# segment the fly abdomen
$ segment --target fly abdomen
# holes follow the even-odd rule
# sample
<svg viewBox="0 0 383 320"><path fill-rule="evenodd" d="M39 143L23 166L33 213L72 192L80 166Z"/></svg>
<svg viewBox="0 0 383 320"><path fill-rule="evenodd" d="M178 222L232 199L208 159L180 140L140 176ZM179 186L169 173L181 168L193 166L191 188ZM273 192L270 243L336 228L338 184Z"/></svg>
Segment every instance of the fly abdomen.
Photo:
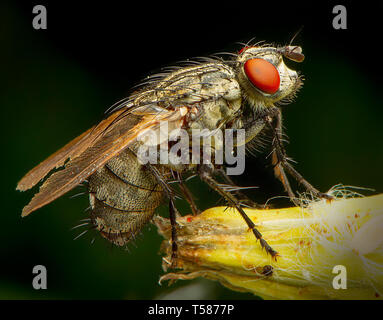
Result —
<svg viewBox="0 0 383 320"><path fill-rule="evenodd" d="M152 218L156 208L160 205L163 198L163 190L151 172L144 166L139 163L135 154L129 149L128 149L112 159L89 178L89 187L91 210L91 219L96 228L100 231L101 235L113 243L120 246L124 245L141 230L144 225Z"/></svg>

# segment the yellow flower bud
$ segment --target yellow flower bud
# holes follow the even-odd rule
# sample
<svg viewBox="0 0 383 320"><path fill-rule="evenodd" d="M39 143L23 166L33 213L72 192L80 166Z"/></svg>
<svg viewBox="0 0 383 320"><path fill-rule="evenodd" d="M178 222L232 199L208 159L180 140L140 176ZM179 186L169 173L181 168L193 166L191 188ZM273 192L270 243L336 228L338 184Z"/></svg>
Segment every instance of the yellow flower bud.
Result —
<svg viewBox="0 0 383 320"><path fill-rule="evenodd" d="M209 209L197 216L188 215L177 219L178 248L176 265L179 270L175 273L164 274L160 280L192 279L200 276L219 281L231 289L251 292L267 299L381 299L383 295L383 194L374 196L349 198L342 196L331 202L324 200L310 202L306 206L277 209L244 209L264 238L279 255L275 260L264 251L237 211L233 208L217 207ZM163 264L166 272L171 259L170 223L166 218L156 217L155 222L161 235L165 237L161 250L166 253Z"/></svg>

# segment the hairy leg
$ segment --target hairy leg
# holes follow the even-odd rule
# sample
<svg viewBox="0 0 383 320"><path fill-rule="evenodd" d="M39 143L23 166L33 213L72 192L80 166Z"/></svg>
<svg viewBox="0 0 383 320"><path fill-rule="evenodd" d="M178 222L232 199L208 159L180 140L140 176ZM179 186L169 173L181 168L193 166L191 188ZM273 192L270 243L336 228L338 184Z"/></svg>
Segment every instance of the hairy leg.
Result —
<svg viewBox="0 0 383 320"><path fill-rule="evenodd" d="M289 173L298 183L303 185L306 189L314 195L321 198L325 198L329 200L333 199L333 197L327 194L321 192L314 187L306 180L303 177L299 172L295 170L289 162L283 145L282 132L282 116L280 111L277 107L273 111L274 118L272 117L267 117L266 120L272 130L273 134L273 138L272 145L273 149L272 156L272 163L274 167L274 171L276 176L282 183L291 200L296 203L295 195L291 188L290 184L287 178L285 171Z"/></svg>
<svg viewBox="0 0 383 320"><path fill-rule="evenodd" d="M179 183L179 186L181 190L185 197L185 198L189 205L192 211L193 215L196 215L200 213L201 212L196 205L192 194L184 182L181 175L177 172L177 179Z"/></svg>
<svg viewBox="0 0 383 320"><path fill-rule="evenodd" d="M278 254L262 237L262 234L257 230L255 225L251 219L247 215L242 208L238 203L236 198L230 193L221 188L221 186L216 182L212 176L212 169L205 165L201 165L199 169L199 173L202 180L207 183L210 187L218 193L225 199L234 207L237 209L247 224L249 228L260 242L261 245L266 251L269 254L274 258L276 258Z"/></svg>
<svg viewBox="0 0 383 320"><path fill-rule="evenodd" d="M146 165L149 167L153 174L156 178L158 182L162 187L165 193L169 200L169 216L171 224L171 242L172 246L171 265L172 268L176 266L177 254L178 247L177 244L177 224L176 219L179 214L174 204L175 200L175 196L173 191L168 184L160 172L155 167L150 164Z"/></svg>
<svg viewBox="0 0 383 320"><path fill-rule="evenodd" d="M232 191L231 194L235 196L240 204L254 208L262 208L264 207L260 205L255 202L248 197L248 196L239 190L243 189L247 189L246 187L242 188L237 186L237 190ZM234 181L227 175L223 168L217 170L217 171L222 177L227 184L231 186L236 187L236 185Z"/></svg>

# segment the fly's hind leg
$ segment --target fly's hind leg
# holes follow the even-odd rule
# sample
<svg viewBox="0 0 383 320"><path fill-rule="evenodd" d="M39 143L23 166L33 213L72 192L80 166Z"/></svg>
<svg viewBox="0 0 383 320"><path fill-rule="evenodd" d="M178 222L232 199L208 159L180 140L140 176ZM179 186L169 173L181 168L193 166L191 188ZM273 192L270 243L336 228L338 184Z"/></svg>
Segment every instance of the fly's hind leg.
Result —
<svg viewBox="0 0 383 320"><path fill-rule="evenodd" d="M242 208L238 203L235 197L229 192L221 188L218 182L216 182L212 176L212 169L207 165L201 165L199 168L199 172L201 179L205 182L214 190L218 193L225 199L234 207L236 208L243 218L248 226L255 236L257 240L259 240L261 245L266 251L269 254L276 259L278 253L262 238L262 234L257 230L255 225L251 219L247 215Z"/></svg>
<svg viewBox="0 0 383 320"><path fill-rule="evenodd" d="M177 226L176 217L178 212L177 211L176 207L175 207L173 198L169 198L169 213L171 225L171 230L172 248L171 263L171 267L175 267L176 265L178 247L177 242Z"/></svg>
<svg viewBox="0 0 383 320"><path fill-rule="evenodd" d="M188 188L185 184L180 173L177 172L177 179L179 183L179 186L182 192L192 211L193 215L197 215L202 212L198 209L198 208L195 202L192 194Z"/></svg>
<svg viewBox="0 0 383 320"><path fill-rule="evenodd" d="M174 268L177 264L177 253L178 249L177 240L177 225L176 218L180 215L174 204L175 198L174 191L170 188L168 184L162 175L156 168L150 164L146 164L150 169L163 189L165 193L169 200L169 216L171 224L171 246L172 250L171 259L171 268Z"/></svg>

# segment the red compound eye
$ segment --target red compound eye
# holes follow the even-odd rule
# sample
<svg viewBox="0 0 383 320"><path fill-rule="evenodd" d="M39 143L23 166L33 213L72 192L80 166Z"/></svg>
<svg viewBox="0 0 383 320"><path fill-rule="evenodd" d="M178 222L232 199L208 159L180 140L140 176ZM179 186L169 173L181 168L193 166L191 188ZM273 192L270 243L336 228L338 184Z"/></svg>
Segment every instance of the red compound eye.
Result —
<svg viewBox="0 0 383 320"><path fill-rule="evenodd" d="M244 66L244 70L246 75L253 85L260 90L266 93L272 94L278 91L280 84L280 78L279 73L275 66L269 62L263 59L255 58L256 59L251 59L245 62Z"/></svg>

